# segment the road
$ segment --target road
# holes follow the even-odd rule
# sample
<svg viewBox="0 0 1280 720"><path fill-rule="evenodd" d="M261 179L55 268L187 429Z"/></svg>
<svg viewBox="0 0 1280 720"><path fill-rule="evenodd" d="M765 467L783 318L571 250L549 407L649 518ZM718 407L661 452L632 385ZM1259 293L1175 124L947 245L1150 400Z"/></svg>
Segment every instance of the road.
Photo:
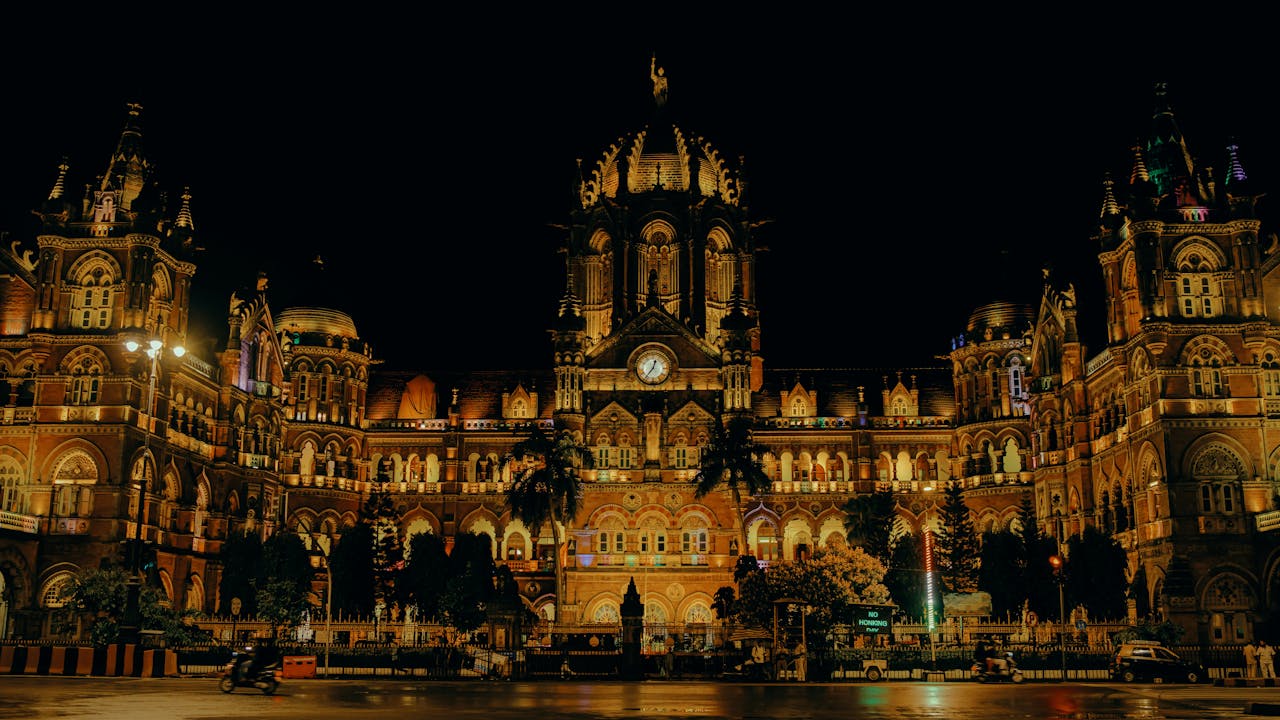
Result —
<svg viewBox="0 0 1280 720"><path fill-rule="evenodd" d="M949 720L1046 719L1130 720L1259 718L1243 712L1248 701L1280 704L1280 688L1222 688L1209 685L1126 685L1106 683L1038 683L983 685L963 682L737 683L692 681L596 682L562 681L518 682L486 681L443 682L331 680L287 680L273 697L243 688L223 695L212 678L119 678L0 676L0 718L127 720L223 720L231 718L322 720L362 720L366 718L483 718L487 720L554 718L563 720L671 718L752 720L780 718L821 719Z"/></svg>

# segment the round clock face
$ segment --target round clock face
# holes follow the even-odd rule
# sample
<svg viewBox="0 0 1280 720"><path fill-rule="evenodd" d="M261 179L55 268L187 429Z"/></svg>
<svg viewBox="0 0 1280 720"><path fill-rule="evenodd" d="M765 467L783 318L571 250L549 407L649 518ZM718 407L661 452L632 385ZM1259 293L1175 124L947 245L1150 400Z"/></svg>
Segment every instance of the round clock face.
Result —
<svg viewBox="0 0 1280 720"><path fill-rule="evenodd" d="M636 360L635 367L637 375L641 381L650 384L662 383L668 376L670 371L670 361L667 355L657 350L648 350L641 353Z"/></svg>

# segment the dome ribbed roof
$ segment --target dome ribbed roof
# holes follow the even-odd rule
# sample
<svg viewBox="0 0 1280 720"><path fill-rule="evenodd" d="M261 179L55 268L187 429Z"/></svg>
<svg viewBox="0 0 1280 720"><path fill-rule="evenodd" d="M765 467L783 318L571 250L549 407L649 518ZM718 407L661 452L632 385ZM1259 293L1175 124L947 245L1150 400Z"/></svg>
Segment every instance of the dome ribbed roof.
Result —
<svg viewBox="0 0 1280 720"><path fill-rule="evenodd" d="M281 312L275 318L275 329L277 333L282 331L306 333L311 332L353 339L358 339L354 320L348 315L340 311L326 308L308 307L292 307Z"/></svg>
<svg viewBox="0 0 1280 720"><path fill-rule="evenodd" d="M692 190L705 197L713 197L728 204L738 205L739 182L715 149L702 137L692 138L676 126L660 125L652 128L647 126L639 132L620 139L605 151L588 178L584 178L580 191L582 206L588 207L607 197L616 198L622 179L621 164L626 164L626 193L637 194L659 190L688 192Z"/></svg>
<svg viewBox="0 0 1280 720"><path fill-rule="evenodd" d="M1035 314L1029 305L1004 302L995 302L980 307L973 311L968 321L967 330L970 334L990 328L994 330L1003 329L1020 330L1035 320Z"/></svg>

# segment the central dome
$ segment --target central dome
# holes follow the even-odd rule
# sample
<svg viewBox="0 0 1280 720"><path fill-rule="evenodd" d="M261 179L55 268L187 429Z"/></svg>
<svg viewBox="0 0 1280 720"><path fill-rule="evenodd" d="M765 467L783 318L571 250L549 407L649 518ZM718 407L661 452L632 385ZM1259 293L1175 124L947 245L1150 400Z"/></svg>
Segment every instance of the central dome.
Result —
<svg viewBox="0 0 1280 720"><path fill-rule="evenodd" d="M661 191L692 192L736 206L740 195L739 181L727 167L717 151L702 137L691 138L677 126L646 126L643 130L623 138L606 150L589 177L583 180L580 190L580 201L585 209L607 198L616 198L624 182L627 195Z"/></svg>

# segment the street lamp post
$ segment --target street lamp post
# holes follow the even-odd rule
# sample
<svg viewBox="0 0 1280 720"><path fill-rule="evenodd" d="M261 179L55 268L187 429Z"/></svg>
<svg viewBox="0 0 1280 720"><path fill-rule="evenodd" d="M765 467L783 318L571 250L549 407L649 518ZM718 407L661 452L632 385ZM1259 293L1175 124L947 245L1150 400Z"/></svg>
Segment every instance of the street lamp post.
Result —
<svg viewBox="0 0 1280 720"><path fill-rule="evenodd" d="M330 649L332 642L331 617L332 582L332 571L329 552L319 541L318 536L313 538L313 545L319 549L324 560L326 573L326 591L325 608L326 612L325 623L326 637L324 653L324 674L326 678L330 677L329 672L329 665Z"/></svg>
<svg viewBox="0 0 1280 720"><path fill-rule="evenodd" d="M141 635L140 597L142 583L141 570L142 548L142 527L145 515L145 496L148 489L148 476L144 468L139 481L139 495L135 523L135 531L130 556L130 575L126 583L126 603L120 633L121 640L127 644L138 644ZM151 339L145 351L150 360L147 403L147 425L144 436L144 446L149 453L150 439L155 429L155 397L158 368L165 342L158 339ZM142 348L141 344L131 339L125 343L125 349L132 353ZM176 344L169 349L175 357L183 357L186 349Z"/></svg>
<svg viewBox="0 0 1280 720"><path fill-rule="evenodd" d="M1065 578L1063 568L1063 558L1056 554L1049 557L1049 563L1053 568L1054 578L1058 587L1059 601L1059 619L1061 627L1059 640L1061 664L1061 678L1064 683L1067 678L1065 642L1067 630L1067 619L1065 613L1064 590Z"/></svg>

